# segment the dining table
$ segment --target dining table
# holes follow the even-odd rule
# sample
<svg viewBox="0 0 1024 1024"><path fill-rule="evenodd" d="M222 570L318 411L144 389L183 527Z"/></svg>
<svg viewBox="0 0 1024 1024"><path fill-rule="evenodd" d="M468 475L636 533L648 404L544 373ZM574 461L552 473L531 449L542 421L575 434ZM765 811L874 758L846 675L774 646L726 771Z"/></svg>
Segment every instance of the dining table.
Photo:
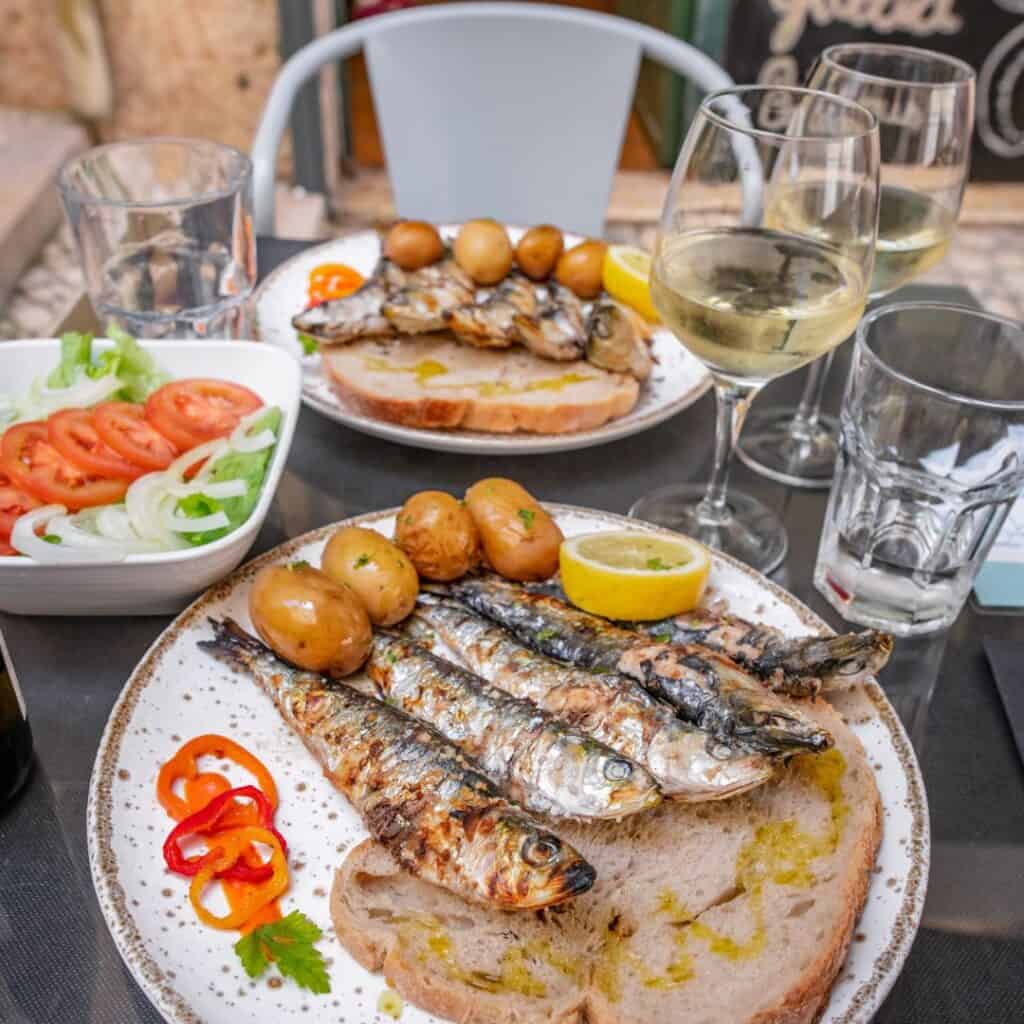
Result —
<svg viewBox="0 0 1024 1024"><path fill-rule="evenodd" d="M932 863L921 928L901 974L875 1018L880 1024L1024 1021L1024 765L985 654L985 642L1024 663L1024 616L984 613L970 601L949 631L899 642L879 679L907 728L923 770L930 814ZM86 806L94 757L112 705L138 661L170 621L170 616L54 617L0 613L2 656L23 690L35 743L34 769L20 794L0 812L0 1021L10 1024L152 1024L162 1019L120 960L94 894L87 849ZM283 477L251 555L326 523L399 504L420 489L463 490L480 476L514 477L541 499L624 513L638 497L667 482L704 479L709 472L714 430L713 398L710 392L678 416L640 433L602 446L562 453L506 456L428 452L364 435L303 407ZM828 492L786 488L735 465L732 486L760 497L781 515L789 534L788 558L773 578L836 628L848 628L814 589L812 575ZM308 244L260 238L257 261L263 275ZM899 297L974 303L962 287L910 286ZM825 400L825 410L838 410L849 358L849 344L841 346ZM759 401L796 403L803 377L797 373L771 384ZM1014 682L1024 687L1024 670Z"/></svg>

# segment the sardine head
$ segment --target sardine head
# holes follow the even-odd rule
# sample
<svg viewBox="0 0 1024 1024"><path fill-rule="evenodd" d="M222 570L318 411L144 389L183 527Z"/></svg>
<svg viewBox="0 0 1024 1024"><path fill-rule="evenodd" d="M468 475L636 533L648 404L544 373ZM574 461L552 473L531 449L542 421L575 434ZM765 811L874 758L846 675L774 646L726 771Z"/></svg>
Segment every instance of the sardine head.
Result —
<svg viewBox="0 0 1024 1024"><path fill-rule="evenodd" d="M660 801L660 793L652 776L642 767L598 742L577 734L565 734L550 742L535 762L534 774L536 787L557 808L556 813L583 818L618 819L651 808Z"/></svg>
<svg viewBox="0 0 1024 1024"><path fill-rule="evenodd" d="M888 663L894 647L894 640L891 634L873 630L866 630L848 638L849 644L848 648L838 660L834 673L835 678L850 682L874 675Z"/></svg>
<svg viewBox="0 0 1024 1024"><path fill-rule="evenodd" d="M489 813L475 824L469 842L469 864L473 880L485 902L509 909L536 909L560 903L591 889L597 873L573 847L528 818L509 811Z"/></svg>

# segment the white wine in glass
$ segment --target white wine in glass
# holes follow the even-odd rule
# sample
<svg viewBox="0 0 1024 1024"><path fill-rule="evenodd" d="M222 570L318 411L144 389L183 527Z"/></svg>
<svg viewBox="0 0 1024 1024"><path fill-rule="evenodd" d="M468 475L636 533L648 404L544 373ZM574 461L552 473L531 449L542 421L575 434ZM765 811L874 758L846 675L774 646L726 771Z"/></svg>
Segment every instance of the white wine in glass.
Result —
<svg viewBox="0 0 1024 1024"><path fill-rule="evenodd" d="M740 380L765 382L808 363L836 345L854 329L864 309L866 293L861 266L830 245L764 228L700 229L667 238L660 247L652 269L651 296L666 326L713 372Z"/></svg>
<svg viewBox="0 0 1024 1024"><path fill-rule="evenodd" d="M870 299L878 299L915 280L942 260L950 245L967 178L974 112L975 71L956 57L911 47L869 43L849 43L829 47L822 53L808 79L809 86L855 100L875 112L879 122L881 191L875 265L870 287ZM831 355L812 367L798 408L771 406L752 410L738 455L753 470L792 486L824 488L830 484L837 452L837 422L820 411ZM776 189L767 220L773 227L828 241L833 226L816 218L821 199L802 186Z"/></svg>
<svg viewBox="0 0 1024 1024"><path fill-rule="evenodd" d="M861 317L867 298L875 242L878 202L878 134L875 116L859 104L814 90L751 85L719 91L706 97L690 128L676 164L659 227L650 280L652 301L675 338L709 368L715 385L717 416L713 470L706 489L689 484L666 487L635 502L630 514L692 536L766 573L774 570L786 555L787 537L778 516L752 496L726 490L733 445L751 399L766 382L810 362L848 337ZM801 212L810 229L805 233L781 229L771 223L772 199L799 189ZM791 101L793 114L785 131L770 130L779 101Z"/></svg>
<svg viewBox="0 0 1024 1024"><path fill-rule="evenodd" d="M927 193L908 188L882 184L880 191L878 233L870 292L872 298L883 296L916 278L940 262L949 248L955 225L955 216L945 204ZM814 212L822 207L821 185L786 188L773 199L765 220L770 226L829 242L829 223L815 221Z"/></svg>

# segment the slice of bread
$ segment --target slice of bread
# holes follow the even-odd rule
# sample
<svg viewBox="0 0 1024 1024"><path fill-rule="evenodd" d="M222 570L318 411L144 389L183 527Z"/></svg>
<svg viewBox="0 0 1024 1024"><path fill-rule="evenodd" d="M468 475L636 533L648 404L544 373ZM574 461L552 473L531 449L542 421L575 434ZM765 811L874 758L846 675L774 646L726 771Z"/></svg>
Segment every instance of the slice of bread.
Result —
<svg viewBox="0 0 1024 1024"><path fill-rule="evenodd" d="M561 833L587 856L599 873L595 889L559 909L523 914L481 910L403 872L383 849L369 840L353 850L337 872L331 898L332 917L341 943L365 968L382 972L403 997L434 1014L467 1024L669 1024L809 1024L819 1016L847 950L864 900L881 833L881 802L862 747L833 708L821 699L801 705L836 735L836 753L794 759L771 783L752 793L725 802L699 805L665 804L649 814L617 823L560 825Z"/></svg>
<svg viewBox="0 0 1024 1024"><path fill-rule="evenodd" d="M636 403L640 385L630 376L608 372L585 362L554 363L519 348L501 351L471 348L443 335L387 339L367 339L346 346L322 349L323 367L341 400L365 415L410 427L434 429L462 429L501 433L517 432L559 434L591 429L628 413Z"/></svg>

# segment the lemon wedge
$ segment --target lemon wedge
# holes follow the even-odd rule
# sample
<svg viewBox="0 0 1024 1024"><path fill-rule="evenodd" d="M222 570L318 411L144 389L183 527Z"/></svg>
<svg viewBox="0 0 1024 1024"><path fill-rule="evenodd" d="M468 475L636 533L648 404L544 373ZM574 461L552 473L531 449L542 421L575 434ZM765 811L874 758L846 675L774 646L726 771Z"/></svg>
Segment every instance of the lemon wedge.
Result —
<svg viewBox="0 0 1024 1024"><path fill-rule="evenodd" d="M679 614L696 606L704 592L710 569L708 550L694 540L677 535L625 530L585 534L564 540L560 548L560 567L564 591L573 604L590 613L617 620L655 620Z"/></svg>
<svg viewBox="0 0 1024 1024"><path fill-rule="evenodd" d="M607 248L602 269L602 281L604 289L615 299L631 307L651 322L658 322L659 318L650 296L649 281L652 260L650 254L638 248L624 245L612 245Z"/></svg>

